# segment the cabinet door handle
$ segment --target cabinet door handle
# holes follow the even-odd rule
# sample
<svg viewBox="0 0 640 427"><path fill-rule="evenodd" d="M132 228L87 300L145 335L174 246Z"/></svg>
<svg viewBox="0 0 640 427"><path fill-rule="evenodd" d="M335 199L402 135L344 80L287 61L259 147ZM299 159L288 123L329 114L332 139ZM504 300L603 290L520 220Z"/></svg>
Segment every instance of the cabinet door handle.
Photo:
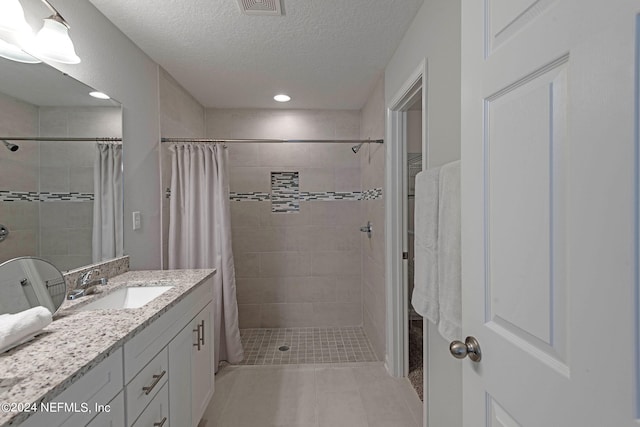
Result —
<svg viewBox="0 0 640 427"><path fill-rule="evenodd" d="M200 324L198 324L196 328L196 329L193 330L193 332L197 332L197 336L196 343L193 344L193 346L197 347L197 350L200 351L201 349L201 339Z"/></svg>
<svg viewBox="0 0 640 427"><path fill-rule="evenodd" d="M167 421L167 417L163 417L163 419L159 422L154 423L153 426L156 427L162 427L165 423Z"/></svg>
<svg viewBox="0 0 640 427"><path fill-rule="evenodd" d="M205 344L205 322L206 321L202 320L200 325L198 326L201 327L202 334L201 337L201 345L204 346Z"/></svg>
<svg viewBox="0 0 640 427"><path fill-rule="evenodd" d="M141 389L146 393L144 394L149 395L153 388L158 384L162 377L166 374L166 370L163 370L160 374L154 375L151 377L155 380L149 386L145 386Z"/></svg>

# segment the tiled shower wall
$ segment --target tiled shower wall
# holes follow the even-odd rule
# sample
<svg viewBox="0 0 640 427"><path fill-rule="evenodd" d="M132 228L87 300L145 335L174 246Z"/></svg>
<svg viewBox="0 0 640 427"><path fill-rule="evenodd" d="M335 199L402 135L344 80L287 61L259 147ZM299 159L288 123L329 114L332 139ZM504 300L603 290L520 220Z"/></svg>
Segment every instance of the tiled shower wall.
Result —
<svg viewBox="0 0 640 427"><path fill-rule="evenodd" d="M383 361L386 353L386 300L385 277L385 210L384 195L379 198L364 201L361 213L361 223L372 221L374 232L371 239L363 238L362 252L363 290L363 324L365 332L371 343L379 359ZM360 137L364 139L383 139L385 135L384 77L376 85L364 107L361 111L361 130ZM384 186L385 172L385 145L371 144L362 148L359 154L363 188L375 188Z"/></svg>
<svg viewBox="0 0 640 427"><path fill-rule="evenodd" d="M359 230L362 219L363 202L359 200L325 200L336 195L319 195L320 200L299 200L299 212L273 213L270 199L259 201L231 201L231 213L240 323L241 328L268 327L357 326L363 323L361 282L362 234ZM360 158L351 151L351 145L334 143L228 143L229 157L230 189L232 193L271 193L271 172L299 172L299 193L345 192L352 195L366 189L361 186ZM341 139L360 139L360 111L279 110L231 110L209 109L206 114L207 138Z"/></svg>
<svg viewBox="0 0 640 427"><path fill-rule="evenodd" d="M67 270L91 263L92 201L60 201L46 202L22 201L0 202L0 222L10 229L9 238L0 244L0 261L20 256L36 255L51 261L61 270ZM93 194L93 165L95 150L93 142L49 142L19 141L19 151L0 150L0 190L16 192L32 192L36 201L38 193L48 192L65 193L74 192ZM53 137L122 136L121 109L112 107L100 108L38 107L0 94L0 134L15 136L49 136Z"/></svg>

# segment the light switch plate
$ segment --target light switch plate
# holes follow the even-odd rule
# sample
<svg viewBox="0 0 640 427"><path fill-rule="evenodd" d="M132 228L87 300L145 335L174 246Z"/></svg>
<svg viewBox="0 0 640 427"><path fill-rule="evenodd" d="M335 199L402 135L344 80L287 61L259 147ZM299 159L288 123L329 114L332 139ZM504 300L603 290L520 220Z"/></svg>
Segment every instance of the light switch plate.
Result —
<svg viewBox="0 0 640 427"><path fill-rule="evenodd" d="M141 213L138 211L134 212L133 213L133 230L137 230L141 228Z"/></svg>

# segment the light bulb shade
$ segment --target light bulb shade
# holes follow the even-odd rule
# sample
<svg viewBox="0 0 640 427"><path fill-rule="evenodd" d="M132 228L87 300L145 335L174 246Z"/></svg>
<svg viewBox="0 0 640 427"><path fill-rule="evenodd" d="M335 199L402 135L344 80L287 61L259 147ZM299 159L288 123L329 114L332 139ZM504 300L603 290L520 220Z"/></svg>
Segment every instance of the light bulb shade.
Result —
<svg viewBox="0 0 640 427"><path fill-rule="evenodd" d="M18 33L31 33L32 31L30 26L26 21L23 8L18 0L3 0L0 4L0 38L4 38L4 34L7 33L11 35Z"/></svg>
<svg viewBox="0 0 640 427"><path fill-rule="evenodd" d="M14 45L6 42L0 39L0 56L7 59L18 62L32 64L40 63L40 60L26 53L26 52Z"/></svg>
<svg viewBox="0 0 640 427"><path fill-rule="evenodd" d="M14 61L26 63L38 63L42 61L30 55L23 50L32 44L33 38L33 31L26 21L23 8L18 0L3 0L0 3L0 56Z"/></svg>
<svg viewBox="0 0 640 427"><path fill-rule="evenodd" d="M81 62L75 51L73 43L68 33L68 27L52 18L45 18L43 27L38 33L35 38L34 53L40 58L50 60L61 63L70 64L77 64Z"/></svg>

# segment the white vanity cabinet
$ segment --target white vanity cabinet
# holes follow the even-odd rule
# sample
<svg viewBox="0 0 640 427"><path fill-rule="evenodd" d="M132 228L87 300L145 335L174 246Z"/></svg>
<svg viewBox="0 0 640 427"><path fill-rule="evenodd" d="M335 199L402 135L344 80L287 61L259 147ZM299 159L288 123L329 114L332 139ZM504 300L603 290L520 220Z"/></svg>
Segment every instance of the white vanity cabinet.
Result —
<svg viewBox="0 0 640 427"><path fill-rule="evenodd" d="M20 427L171 427L197 426L213 394L214 382L213 357L213 279L209 278L147 325L141 324L135 335L56 397L52 401L87 405L90 411L76 412L40 413L32 415L22 423ZM103 411L107 403L109 411Z"/></svg>
<svg viewBox="0 0 640 427"><path fill-rule="evenodd" d="M213 394L213 335L212 331L213 311L213 291L212 280L210 279L190 294L124 345L124 373L126 388L126 402L127 426L132 427L152 426L173 427L196 426L200 419Z"/></svg>
<svg viewBox="0 0 640 427"><path fill-rule="evenodd" d="M171 342L168 348L170 380L169 397L172 404L170 416L171 424L175 426L194 427L198 424L213 394L214 389L213 358L213 304L211 301Z"/></svg>

